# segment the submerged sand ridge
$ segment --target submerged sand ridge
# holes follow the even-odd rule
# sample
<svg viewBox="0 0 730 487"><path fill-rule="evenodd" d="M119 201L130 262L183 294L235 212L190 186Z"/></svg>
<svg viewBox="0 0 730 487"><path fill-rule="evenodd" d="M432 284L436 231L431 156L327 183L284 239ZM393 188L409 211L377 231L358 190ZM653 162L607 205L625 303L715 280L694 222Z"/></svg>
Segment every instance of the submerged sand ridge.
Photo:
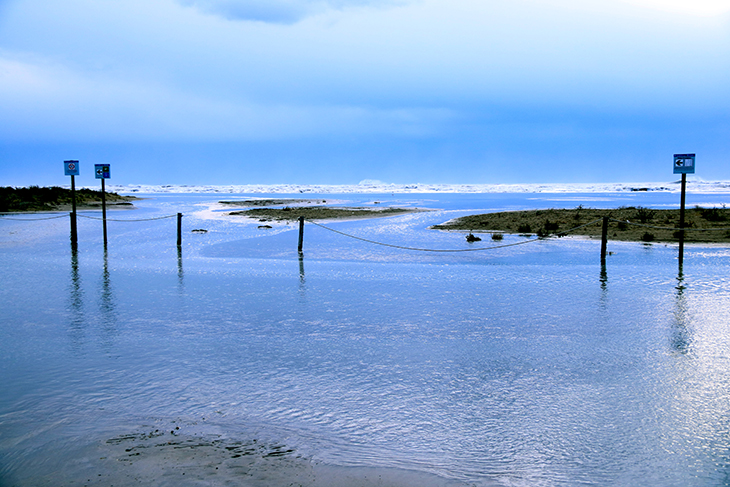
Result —
<svg viewBox="0 0 730 487"><path fill-rule="evenodd" d="M163 426L145 426L105 439L97 440L83 449L83 454L63 463L61 468L50 468L50 473L25 471L11 481L11 485L40 487L73 486L116 486L151 485L163 487L204 486L275 487L282 486L315 487L405 487L409 486L434 487L464 487L468 484L426 473L392 468L332 466L321 463L305 456L285 444L255 438L236 439L220 433L204 432L184 422L175 422Z"/></svg>

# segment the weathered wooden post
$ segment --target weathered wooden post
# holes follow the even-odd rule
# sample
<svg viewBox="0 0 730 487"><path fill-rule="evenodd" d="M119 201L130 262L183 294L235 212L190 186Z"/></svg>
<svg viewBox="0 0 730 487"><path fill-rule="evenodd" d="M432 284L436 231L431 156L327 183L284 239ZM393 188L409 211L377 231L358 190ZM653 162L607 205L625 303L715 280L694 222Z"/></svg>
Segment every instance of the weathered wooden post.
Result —
<svg viewBox="0 0 730 487"><path fill-rule="evenodd" d="M606 263L607 243L609 217L605 216L603 219L602 226L601 249L601 263L604 267Z"/></svg>
<svg viewBox="0 0 730 487"><path fill-rule="evenodd" d="M72 211L70 215L70 227L71 235L70 237L72 245L77 245L77 219L75 187L75 176L79 174L79 165L77 160L68 160L64 162L64 174L71 176Z"/></svg>
<svg viewBox="0 0 730 487"><path fill-rule="evenodd" d="M298 248L298 252L302 252L303 248L304 226L304 217L300 215L299 220L299 233Z"/></svg>
<svg viewBox="0 0 730 487"><path fill-rule="evenodd" d="M695 170L695 153L691 154L674 154L673 160L674 174L682 174L681 187L680 222L679 223L679 253L678 257L680 268L683 264L684 239L685 235L684 231L685 225L685 210L686 188L686 174L694 174Z"/></svg>
<svg viewBox="0 0 730 487"><path fill-rule="evenodd" d="M182 213L177 213L177 246L181 248L182 242Z"/></svg>
<svg viewBox="0 0 730 487"><path fill-rule="evenodd" d="M95 164L95 175L96 179L101 179L102 202L103 238L104 246L106 249L107 243L107 233L106 210L105 187L105 179L110 178L110 164Z"/></svg>

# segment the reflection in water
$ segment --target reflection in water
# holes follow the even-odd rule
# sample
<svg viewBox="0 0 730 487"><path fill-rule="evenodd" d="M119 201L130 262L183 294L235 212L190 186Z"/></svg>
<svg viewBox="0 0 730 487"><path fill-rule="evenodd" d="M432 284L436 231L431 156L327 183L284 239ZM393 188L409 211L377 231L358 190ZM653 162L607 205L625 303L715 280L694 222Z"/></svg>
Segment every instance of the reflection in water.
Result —
<svg viewBox="0 0 730 487"><path fill-rule="evenodd" d="M178 282L181 291L184 286L184 275L182 255L182 246L178 245L177 248L177 262Z"/></svg>
<svg viewBox="0 0 730 487"><path fill-rule="evenodd" d="M299 251L298 261L299 259L299 287L300 293L303 296L306 290L306 281L304 267L304 262L303 253Z"/></svg>
<svg viewBox="0 0 730 487"><path fill-rule="evenodd" d="M600 302L601 309L607 309L608 285L608 278L606 266L605 261L602 260L599 280L600 280L601 293Z"/></svg>
<svg viewBox="0 0 730 487"><path fill-rule="evenodd" d="M111 344L111 340L117 333L117 326L116 305L114 299L108 264L108 253L105 246L103 257L103 268L101 285L100 304L102 331L103 330L105 339L109 341L107 344Z"/></svg>
<svg viewBox="0 0 730 487"><path fill-rule="evenodd" d="M670 343L673 350L685 355L691 351L692 339L691 333L689 330L690 320L688 314L688 308L686 300L683 271L682 263L680 261L678 275L677 279L678 283L676 287L677 291L676 306L674 313L674 321L672 327L672 334L670 338Z"/></svg>
<svg viewBox="0 0 730 487"><path fill-rule="evenodd" d="M303 253L299 251L299 258L298 256L299 264L299 271L300 283L305 285L306 281L305 277L304 264Z"/></svg>
<svg viewBox="0 0 730 487"><path fill-rule="evenodd" d="M70 312L71 310L70 323L70 334L73 348L78 349L82 345L85 334L85 324L83 308L83 292L81 286L81 279L79 273L78 246L72 242L71 249Z"/></svg>

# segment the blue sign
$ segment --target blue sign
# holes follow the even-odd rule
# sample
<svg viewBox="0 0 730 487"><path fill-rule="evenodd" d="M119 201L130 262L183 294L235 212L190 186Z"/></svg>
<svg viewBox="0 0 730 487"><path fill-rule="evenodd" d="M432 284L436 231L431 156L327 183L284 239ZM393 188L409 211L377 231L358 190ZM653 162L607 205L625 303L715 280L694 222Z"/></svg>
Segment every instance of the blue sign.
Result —
<svg viewBox="0 0 730 487"><path fill-rule="evenodd" d="M109 179L110 177L110 165L108 164L95 164L95 175L96 179Z"/></svg>
<svg viewBox="0 0 730 487"><path fill-rule="evenodd" d="M673 160L674 174L695 174L695 154L674 154Z"/></svg>
<svg viewBox="0 0 730 487"><path fill-rule="evenodd" d="M79 176L79 162L76 160L69 160L64 162L64 174L67 176Z"/></svg>

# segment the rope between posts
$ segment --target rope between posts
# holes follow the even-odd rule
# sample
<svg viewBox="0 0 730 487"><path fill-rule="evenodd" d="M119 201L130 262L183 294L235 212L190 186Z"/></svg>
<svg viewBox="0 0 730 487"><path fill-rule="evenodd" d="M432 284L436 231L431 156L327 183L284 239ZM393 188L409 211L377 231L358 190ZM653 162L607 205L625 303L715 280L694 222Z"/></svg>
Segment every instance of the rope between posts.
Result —
<svg viewBox="0 0 730 487"><path fill-rule="evenodd" d="M596 223L603 220L600 218L589 222L582 225L577 226L563 232L558 233L557 235L560 236L567 235L567 233L571 232Z"/></svg>
<svg viewBox="0 0 730 487"><path fill-rule="evenodd" d="M107 218L106 221L125 222L138 222L158 220L172 218L176 217L178 215L170 215L166 216L144 219L111 219ZM89 219L98 220L103 220L103 218L95 217L80 214L77 216Z"/></svg>
<svg viewBox="0 0 730 487"><path fill-rule="evenodd" d="M537 238L514 243L485 247L465 249L431 249L417 248L397 245L380 242L356 236L339 231L315 222L311 220L305 220L311 223L322 228L341 235L369 243L399 249L426 252L466 252L490 250L510 247L527 244L546 239L552 237L550 236ZM598 219L586 224L568 230L557 235L564 235L571 231L575 230L594 223L601 220Z"/></svg>
<svg viewBox="0 0 730 487"><path fill-rule="evenodd" d="M653 229L662 230L669 230L700 231L721 231L730 230L730 227L706 228L696 228L686 227L682 228L676 227L663 227L651 225L632 222L628 220L622 220L610 219L610 221L618 223L623 223L636 226Z"/></svg>
<svg viewBox="0 0 730 487"><path fill-rule="evenodd" d="M65 215L61 215L50 217L38 218L28 219L24 219L8 217L1 215L3 220L22 221L36 221L49 220L63 218L67 218L67 215L63 214Z"/></svg>

